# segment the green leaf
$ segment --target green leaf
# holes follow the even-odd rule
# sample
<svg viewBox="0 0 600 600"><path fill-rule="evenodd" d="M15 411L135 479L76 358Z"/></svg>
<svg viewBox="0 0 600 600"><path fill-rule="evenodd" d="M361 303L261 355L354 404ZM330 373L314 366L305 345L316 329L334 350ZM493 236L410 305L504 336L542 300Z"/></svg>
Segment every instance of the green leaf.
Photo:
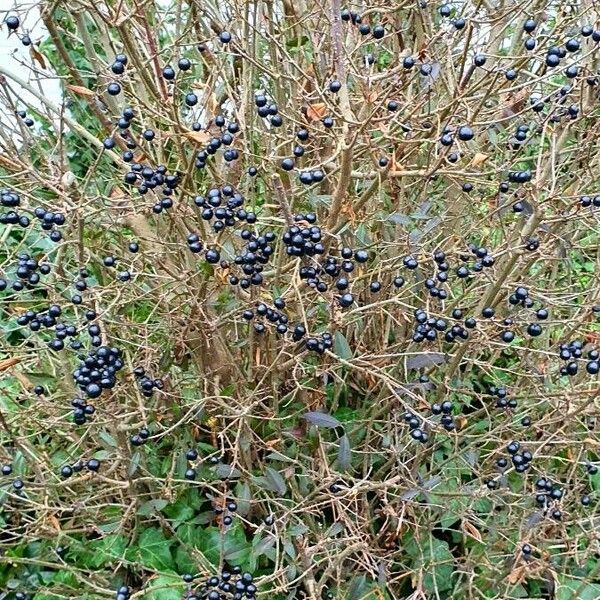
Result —
<svg viewBox="0 0 600 600"><path fill-rule="evenodd" d="M189 521L193 519L196 513L196 507L200 507L201 501L196 488L190 488L181 494L175 502L164 507L163 512L172 522L173 527L177 528L181 524Z"/></svg>
<svg viewBox="0 0 600 600"><path fill-rule="evenodd" d="M145 600L181 600L185 585L180 578L174 575L161 575L151 581L150 585L147 589L143 596Z"/></svg>
<svg viewBox="0 0 600 600"><path fill-rule="evenodd" d="M345 360L352 359L353 353L350 347L346 338L340 331L335 333L334 342L334 351L336 355Z"/></svg>
<svg viewBox="0 0 600 600"><path fill-rule="evenodd" d="M88 550L90 551L90 559L85 563L91 567L101 567L112 561L122 559L125 555L127 547L127 539L122 534L116 534L107 535L102 538L89 542Z"/></svg>
<svg viewBox="0 0 600 600"><path fill-rule="evenodd" d="M175 561L177 565L178 571L181 573L194 573L198 571L198 566L196 562L193 558L190 553L187 549L180 545L176 548L175 557Z"/></svg>
<svg viewBox="0 0 600 600"><path fill-rule="evenodd" d="M287 490L287 486L281 474L274 469L270 467L266 467L265 472L265 479L268 483L270 489L275 492L282 496L286 495Z"/></svg>
<svg viewBox="0 0 600 600"><path fill-rule="evenodd" d="M447 591L453 587L453 578L454 566L453 557L446 542L432 537L422 550L422 566L424 573L423 586L428 592L435 593L436 588L439 591Z"/></svg>
<svg viewBox="0 0 600 600"><path fill-rule="evenodd" d="M164 499L152 499L141 504L137 511L137 515L142 516L148 516L154 513L163 509L168 505L168 501Z"/></svg>
<svg viewBox="0 0 600 600"><path fill-rule="evenodd" d="M351 464L351 449L350 442L348 436L344 434L339 438L338 459L338 464L341 470L344 471L348 469Z"/></svg>
<svg viewBox="0 0 600 600"><path fill-rule="evenodd" d="M136 559L146 568L161 571L173 570L175 566L170 548L172 543L171 540L166 539L161 529L155 528L144 529L138 539L135 547Z"/></svg>
<svg viewBox="0 0 600 600"><path fill-rule="evenodd" d="M559 584L556 591L556 600L597 600L600 596L600 584L588 583L584 580L576 579L564 576L559 576Z"/></svg>

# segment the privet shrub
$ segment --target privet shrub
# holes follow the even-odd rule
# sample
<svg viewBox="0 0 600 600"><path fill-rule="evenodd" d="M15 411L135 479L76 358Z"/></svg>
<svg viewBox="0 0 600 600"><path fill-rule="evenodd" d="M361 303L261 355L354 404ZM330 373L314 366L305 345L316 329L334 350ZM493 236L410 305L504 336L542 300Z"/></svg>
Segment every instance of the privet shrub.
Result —
<svg viewBox="0 0 600 600"><path fill-rule="evenodd" d="M4 599L337 599L596 598L600 596L597 526L600 289L599 284L598 17L594 3L408 2L313 0L150 2L73 0L16 5L3 16L2 37L20 53L2 57L0 310L2 316L0 577Z"/></svg>

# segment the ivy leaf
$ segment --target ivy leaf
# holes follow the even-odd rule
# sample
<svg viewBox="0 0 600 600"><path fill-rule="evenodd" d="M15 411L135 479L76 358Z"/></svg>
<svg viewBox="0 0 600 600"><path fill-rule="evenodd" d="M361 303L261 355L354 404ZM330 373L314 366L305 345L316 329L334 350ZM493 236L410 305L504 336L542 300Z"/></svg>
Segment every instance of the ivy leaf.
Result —
<svg viewBox="0 0 600 600"><path fill-rule="evenodd" d="M452 589L453 585L454 562L452 553L450 551L447 542L432 537L426 545L422 549L422 556L420 562L424 572L423 585L424 589L433 594L437 591L441 592Z"/></svg>
<svg viewBox="0 0 600 600"><path fill-rule="evenodd" d="M91 555L90 561L86 561L89 566L93 568L98 568L103 566L110 562L122 559L126 553L127 545L127 540L124 535L116 534L107 535L102 538L89 543L89 548Z"/></svg>
<svg viewBox="0 0 600 600"><path fill-rule="evenodd" d="M600 584L586 582L585 580L572 578L564 576L559 576L559 584L556 593L556 600L597 600L600 596Z"/></svg>
<svg viewBox="0 0 600 600"><path fill-rule="evenodd" d="M185 587L185 585L180 578L174 575L162 575L152 580L147 590L143 596L145 600L181 600Z"/></svg>
<svg viewBox="0 0 600 600"><path fill-rule="evenodd" d="M166 539L161 529L155 528L148 528L143 531L137 540L136 547L137 560L146 568L158 571L163 571L174 570L175 566L170 548L172 543L171 540Z"/></svg>
<svg viewBox="0 0 600 600"><path fill-rule="evenodd" d="M168 505L168 501L164 499L153 499L142 503L137 511L137 515L142 516L147 516L159 511L163 509Z"/></svg>

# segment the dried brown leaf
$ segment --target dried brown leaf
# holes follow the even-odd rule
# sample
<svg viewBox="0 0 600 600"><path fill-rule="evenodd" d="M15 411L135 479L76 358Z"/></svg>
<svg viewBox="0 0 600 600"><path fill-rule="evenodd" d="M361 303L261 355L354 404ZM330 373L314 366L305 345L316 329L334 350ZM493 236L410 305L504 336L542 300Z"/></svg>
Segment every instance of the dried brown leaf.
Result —
<svg viewBox="0 0 600 600"><path fill-rule="evenodd" d="M309 104L307 108L307 117L312 121L318 121L322 119L325 115L326 111L326 107L325 103L316 103L314 104Z"/></svg>
<svg viewBox="0 0 600 600"><path fill-rule="evenodd" d="M31 47L30 45L30 55L33 61L38 63L42 69L46 69L47 67L45 57L38 51L36 47L32 45Z"/></svg>
<svg viewBox="0 0 600 600"><path fill-rule="evenodd" d="M195 142L199 144L204 144L208 142L211 138L210 134L205 131L191 131L183 133L183 135L190 140Z"/></svg>
<svg viewBox="0 0 600 600"><path fill-rule="evenodd" d="M471 166L478 167L482 165L488 160L489 156L489 155L481 153L476 153L473 158L471 162Z"/></svg>
<svg viewBox="0 0 600 600"><path fill-rule="evenodd" d="M96 93L91 90L82 86L67 84L65 87L70 91L78 95L89 97L93 97Z"/></svg>

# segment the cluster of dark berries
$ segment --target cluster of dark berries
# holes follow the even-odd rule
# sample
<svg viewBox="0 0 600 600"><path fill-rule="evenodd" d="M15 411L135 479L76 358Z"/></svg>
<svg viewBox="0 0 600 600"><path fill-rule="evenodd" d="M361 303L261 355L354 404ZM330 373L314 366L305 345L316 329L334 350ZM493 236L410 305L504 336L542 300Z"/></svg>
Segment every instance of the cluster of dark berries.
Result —
<svg viewBox="0 0 600 600"><path fill-rule="evenodd" d="M165 210L172 208L173 204L172 196L180 181L179 175L175 174L167 174L166 166L160 165L154 169L149 166L145 166L140 163L132 164L129 172L124 176L125 182L131 185L138 183L137 189L139 193L143 195L159 186L164 186L161 191L163 197L154 204L152 209L155 214L159 214Z"/></svg>
<svg viewBox="0 0 600 600"><path fill-rule="evenodd" d="M451 146L456 138L461 141L469 141L473 139L474 135L472 128L466 125L458 127L454 132L450 127L445 127L443 131L440 139L440 143L444 146Z"/></svg>
<svg viewBox="0 0 600 600"><path fill-rule="evenodd" d="M536 494L535 498L538 505L544 508L544 512L548 512L553 519L558 520L562 520L562 511L555 506L563 497L563 491L558 485L553 483L550 479L543 477L536 481Z"/></svg>
<svg viewBox="0 0 600 600"><path fill-rule="evenodd" d="M215 506L214 511L216 515L221 517L221 521L224 526L230 526L233 522L233 518L238 508L236 501L227 501L224 506Z"/></svg>
<svg viewBox="0 0 600 600"><path fill-rule="evenodd" d="M111 70L114 74L119 75L123 74L126 66L128 62L128 57L124 54L116 54L114 61L111 66Z"/></svg>
<svg viewBox="0 0 600 600"><path fill-rule="evenodd" d="M435 279L431 276L424 281L424 285L431 297L438 298L443 300L447 298L447 291L442 288L443 283L447 281L449 266L444 252L439 250L433 253L436 270ZM414 270L418 265L418 261L413 257L404 257L403 262L404 266L410 270Z"/></svg>
<svg viewBox="0 0 600 600"><path fill-rule="evenodd" d="M235 225L236 221L244 221L250 224L256 223L257 218L255 212L247 211L243 208L244 202L244 197L230 185L226 184L219 188L215 187L208 190L206 197L197 195L194 201L196 206L202 209L201 214L202 219L211 222L213 230L218 233L227 227L231 227Z"/></svg>
<svg viewBox="0 0 600 600"><path fill-rule="evenodd" d="M313 336L306 338L305 345L306 350L320 354L323 354L327 349L331 349L333 346L333 338L329 332L324 332L318 336ZM305 327L301 325L296 325L293 334L293 338L294 340Z"/></svg>
<svg viewBox="0 0 600 600"><path fill-rule="evenodd" d="M518 403L516 399L508 398L508 391L505 387L501 386L498 387L494 386L490 386L488 393L496 398L495 406L498 408L507 409L505 408L514 409L517 407Z"/></svg>
<svg viewBox="0 0 600 600"><path fill-rule="evenodd" d="M469 244L470 252L475 255L476 259L472 264L470 269L468 265L461 265L455 271L457 276L462 279L469 277L472 271L479 272L486 268L491 267L495 261L487 248L478 246L474 244ZM468 263L470 259L470 255L466 254L461 254L459 258L463 263Z"/></svg>
<svg viewBox="0 0 600 600"><path fill-rule="evenodd" d="M302 170L298 175L298 180L305 185L311 185L314 183L320 183L325 177L325 173L320 169ZM296 137L302 142L308 141L309 136L307 129L299 129L296 133ZM305 154L304 146L295 143L293 152L295 157L299 158ZM287 171L290 171L294 166L294 162L292 158L287 158L281 163L281 167ZM328 88L333 91L332 86L334 82Z"/></svg>
<svg viewBox="0 0 600 600"><path fill-rule="evenodd" d="M72 418L73 416L73 422L77 425L83 425L95 414L96 408L93 404L84 399L78 398L74 398L71 402L73 409Z"/></svg>
<svg viewBox="0 0 600 600"><path fill-rule="evenodd" d="M257 592L257 588L254 583L254 579L251 573L245 572L238 566L234 566L229 569L226 567L216 576L209 577L202 585L187 596L187 600L255 600Z"/></svg>
<svg viewBox="0 0 600 600"><path fill-rule="evenodd" d="M282 311L285 307L285 301L281 298L274 299L274 308L269 307L263 302L257 303L255 309L247 309L243 311L242 316L246 321L254 321L254 328L257 333L262 333L266 330L265 321L271 323L276 326L277 333L282 335L286 333L288 329L288 316Z"/></svg>
<svg viewBox="0 0 600 600"><path fill-rule="evenodd" d="M134 374L137 380L137 382L143 396L147 397L151 397L153 393L154 389L163 389L164 385L162 379L153 379L145 374L145 370L141 367L136 367L134 370Z"/></svg>
<svg viewBox="0 0 600 600"><path fill-rule="evenodd" d="M510 294L508 300L509 304L515 306L520 305L525 308L531 308L534 303L533 299L529 295L528 289L521 286L518 286L512 294Z"/></svg>
<svg viewBox="0 0 600 600"><path fill-rule="evenodd" d="M300 171L298 177L301 184L308 185L321 182L325 176L324 172L320 169ZM290 171L294 169L295 165L295 159L304 156L305 152L305 148L300 143L296 143L293 148L294 158L286 158L282 160L280 165L283 170ZM309 132L305 129L301 129L297 131L296 136L300 142L306 142L309 138Z"/></svg>
<svg viewBox="0 0 600 600"><path fill-rule="evenodd" d="M146 443L150 435L149 429L145 428L141 428L138 433L134 434L130 437L130 442L133 446L137 447L141 446Z"/></svg>
<svg viewBox="0 0 600 600"><path fill-rule="evenodd" d="M75 280L73 285L78 292L82 292L88 289L88 284L86 280L89 276L89 272L85 268L81 268L79 272L79 277ZM76 305L82 304L83 300L82 296L76 292L71 298L71 302ZM95 311L90 310L86 312L86 317L88 321L93 320L96 316Z"/></svg>
<svg viewBox="0 0 600 600"><path fill-rule="evenodd" d="M85 468L92 472L98 472L100 468L100 461L93 458L86 461L78 461L72 465L66 464L61 467L60 473L62 477L66 479L70 477L75 473L79 473Z"/></svg>
<svg viewBox="0 0 600 600"><path fill-rule="evenodd" d="M523 450L520 443L516 441L512 441L507 445L506 450L510 456L516 472L521 473L525 472L526 470L530 468L533 457L529 450ZM504 468L507 466L506 458L502 457L498 459L497 463L499 467Z"/></svg>
<svg viewBox="0 0 600 600"><path fill-rule="evenodd" d="M443 427L448 431L453 431L456 427L452 414L453 408L453 403L447 400L440 403L435 403L431 404L431 411L432 415L436 416L441 415L440 422Z"/></svg>
<svg viewBox="0 0 600 600"><path fill-rule="evenodd" d="M362 17L357 13L346 8L341 10L340 16L342 21L349 22L356 26L357 24L359 33L363 36L372 35L373 38L378 40L383 38L385 35L385 30L382 24L376 24L372 27L367 23L362 23Z"/></svg>
<svg viewBox="0 0 600 600"><path fill-rule="evenodd" d="M414 315L416 323L412 339L417 343L436 340L439 332L446 331L448 328L448 324L444 319L432 317L429 317L426 311L420 307L414 310Z"/></svg>
<svg viewBox="0 0 600 600"><path fill-rule="evenodd" d="M122 154L122 160L127 163L134 161L134 155L133 150L138 146L132 138L129 130L136 116L133 108L128 106L123 109L116 123L120 136L125 140L125 144L127 148ZM103 145L105 149L110 150L114 148L117 143L113 137L104 138ZM119 61L115 61L114 65L120 65L116 68L122 67L124 71L124 63Z"/></svg>
<svg viewBox="0 0 600 600"><path fill-rule="evenodd" d="M404 420L408 425L410 429L410 434L413 439L422 443L426 443L428 441L429 437L428 433L424 430L423 424L423 420L417 415L412 412L408 411L404 414Z"/></svg>
<svg viewBox="0 0 600 600"><path fill-rule="evenodd" d="M508 173L508 180L513 183L522 184L529 182L532 178L532 173L528 169L523 171L512 171Z"/></svg>
<svg viewBox="0 0 600 600"><path fill-rule="evenodd" d="M25 110L18 110L17 112L17 116L18 116L22 119L24 124L28 127L33 127L34 123L33 119L32 118L27 116L27 114Z"/></svg>
<svg viewBox="0 0 600 600"><path fill-rule="evenodd" d="M24 228L28 227L30 224L30 218L26 215L20 214L14 210L10 210L5 212L0 213L0 224L9 225L18 225ZM20 196L14 191L6 189L0 189L0 206L7 208L13 209L20 206Z"/></svg>
<svg viewBox="0 0 600 600"><path fill-rule="evenodd" d="M117 591L116 593L115 600L129 600L129 599L131 595L131 591L129 587L127 586L120 586Z"/></svg>
<svg viewBox="0 0 600 600"><path fill-rule="evenodd" d="M568 344L561 344L559 347L559 356L564 361L568 361L566 365L561 366L560 371L560 376L573 376L577 374L578 370L578 366L577 359L582 358L584 345L582 341L578 340L574 340ZM587 357L586 370L589 374L594 375L600 373L600 352L596 349L591 349L587 351Z"/></svg>
<svg viewBox="0 0 600 600"><path fill-rule="evenodd" d="M17 323L22 326L28 326L32 332L40 331L43 327L49 329L54 328L54 338L48 342L48 347L54 351L58 351L64 349L64 340L68 337L74 337L78 335L78 331L76 326L72 324L58 323L57 319L63 314L60 305L54 304L44 310L36 311L30 309L17 318ZM77 349L77 344L74 339L71 345Z"/></svg>
<svg viewBox="0 0 600 600"><path fill-rule="evenodd" d="M344 293L338 298L339 304L343 307L347 307L351 305L354 300L352 295L348 291L350 284L350 280L342 273L351 273L355 268L355 263L351 260L353 255L358 262L362 262L363 255L366 256L365 251L358 251L355 253L349 248L343 248L341 252L341 260L334 256L328 255L320 264L306 265L301 266L299 272L300 279L305 280L309 286L324 294L329 287L327 283L320 278L326 275L335 280L334 285L337 290Z"/></svg>
<svg viewBox="0 0 600 600"><path fill-rule="evenodd" d="M275 233L268 231L262 235L257 235L249 230L245 229L241 231L241 238L247 242L239 254L235 256L234 261L235 265L239 266L242 272L241 278L234 274L229 275L229 283L232 285L240 285L241 289L246 289L253 285L260 285L263 281L262 271L264 267L268 262L274 251L273 243L276 239Z"/></svg>
<svg viewBox="0 0 600 600"><path fill-rule="evenodd" d="M17 279L13 281L11 286L14 291L21 291L26 287L31 288L40 282L40 275L47 275L51 271L51 266L46 263L40 263L27 253L19 254L17 266L15 273ZM0 279L0 292L8 288L8 281L5 279Z"/></svg>
<svg viewBox="0 0 600 600"><path fill-rule="evenodd" d="M230 147L234 141L234 135L240 131L239 123L232 121L228 123L222 115L217 115L214 120L214 124L221 129L221 132L210 139L204 148L197 153L195 163L196 168L200 170L204 169L210 156L215 155L220 148L225 148L223 152L223 159L227 162L231 162L239 158L239 151L235 148ZM199 123L193 123L192 128L198 132L201 128ZM186 104L190 106L189 101L194 99L188 94L186 97ZM192 92L191 96L196 97Z"/></svg>
<svg viewBox="0 0 600 600"><path fill-rule="evenodd" d="M37 207L34 211L35 216L40 220L42 230L46 231L50 231L50 239L55 242L61 241L62 237L61 232L54 227L64 225L66 218L64 214L60 212L56 212L48 211L41 207Z"/></svg>
<svg viewBox="0 0 600 600"><path fill-rule="evenodd" d="M99 397L104 389L112 389L116 384L116 374L124 365L121 349L115 347L101 346L96 349L91 351L86 355L80 355L80 362L78 368L73 371L73 380L89 399L94 399Z"/></svg>
<svg viewBox="0 0 600 600"><path fill-rule="evenodd" d="M451 343L462 340L468 339L469 335L468 328L473 328L477 322L472 318L467 318L464 322L464 327L462 323L454 323L449 330L445 331L444 338L445 341ZM463 317L463 311L457 308L452 310L452 317L457 320L461 320Z"/></svg>
<svg viewBox="0 0 600 600"><path fill-rule="evenodd" d="M586 195L584 195L579 198L579 203L581 207L586 208L591 206L595 208L600 206L600 195L594 196L593 197Z"/></svg>
<svg viewBox="0 0 600 600"><path fill-rule="evenodd" d="M255 104L258 116L264 119L268 119L272 127L279 127L283 124L283 120L280 114L276 103L270 101L266 95L262 93L255 94Z"/></svg>
<svg viewBox="0 0 600 600"><path fill-rule="evenodd" d="M298 214L293 217L296 224L289 227L283 234L283 241L286 246L286 250L288 255L299 257L307 256L310 257L326 252L324 246L321 242L322 236L321 229L315 225L317 216L313 213Z"/></svg>

